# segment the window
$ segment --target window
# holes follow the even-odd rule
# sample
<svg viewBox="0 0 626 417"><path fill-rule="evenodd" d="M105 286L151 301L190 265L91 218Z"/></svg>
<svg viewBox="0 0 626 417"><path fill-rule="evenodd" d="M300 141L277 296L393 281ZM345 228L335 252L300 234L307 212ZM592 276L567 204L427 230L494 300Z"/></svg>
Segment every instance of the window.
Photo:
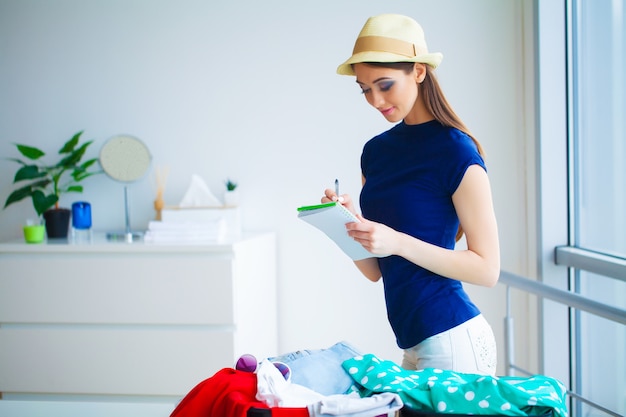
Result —
<svg viewBox="0 0 626 417"><path fill-rule="evenodd" d="M544 281L614 307L626 310L626 8L623 0L567 0L559 6L537 3L540 57L539 74L542 79L540 97L541 140L542 224L541 239L545 249L557 246L555 262L568 268L546 266L541 270ZM608 416L607 410L624 416L626 411L626 326L585 313L561 310L547 303L543 313L544 363L548 369L555 362L554 372L562 374L563 350L564 344L569 354L568 375L571 389L599 406L595 408L583 401L573 401L572 416ZM551 54L564 58L564 66L543 68ZM566 97L565 104L567 111L563 117L554 105L559 101L554 97ZM565 187L567 206L555 199L563 197ZM550 25L550 21L563 21L563 25ZM558 153L547 153L551 145ZM549 227L552 223L566 226ZM564 328L567 341L563 343Z"/></svg>
<svg viewBox="0 0 626 417"><path fill-rule="evenodd" d="M626 11L623 0L577 0L571 2L570 19L569 96L569 158L571 162L569 171L570 205L569 209L570 227L569 245L618 258L626 258ZM587 314L577 314L572 317L574 333L572 342L575 350L575 384L582 395L622 415L626 413L626 326ZM626 281L619 281L620 276L609 277L575 268L572 272L572 289L592 299L621 308L626 308ZM577 411L583 415L594 414L593 410L582 404Z"/></svg>

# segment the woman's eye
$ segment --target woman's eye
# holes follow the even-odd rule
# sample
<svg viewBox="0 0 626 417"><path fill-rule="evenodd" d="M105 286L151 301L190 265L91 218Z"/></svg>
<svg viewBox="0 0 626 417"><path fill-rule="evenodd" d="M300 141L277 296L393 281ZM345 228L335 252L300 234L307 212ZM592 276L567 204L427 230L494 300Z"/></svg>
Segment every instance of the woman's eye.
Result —
<svg viewBox="0 0 626 417"><path fill-rule="evenodd" d="M368 88L362 88L361 92L362 94L366 94L370 92L372 90Z"/></svg>
<svg viewBox="0 0 626 417"><path fill-rule="evenodd" d="M382 92L385 92L390 90L394 84L393 82L383 82L379 84L379 87Z"/></svg>

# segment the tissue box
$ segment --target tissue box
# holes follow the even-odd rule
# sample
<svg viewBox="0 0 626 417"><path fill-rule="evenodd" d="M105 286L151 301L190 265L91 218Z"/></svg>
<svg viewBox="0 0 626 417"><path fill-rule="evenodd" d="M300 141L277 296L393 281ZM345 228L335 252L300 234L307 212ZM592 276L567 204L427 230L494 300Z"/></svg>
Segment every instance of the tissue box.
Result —
<svg viewBox="0 0 626 417"><path fill-rule="evenodd" d="M237 237L241 236L241 230L240 207L167 207L161 210L161 221L165 223L180 223L184 222L195 223L210 222L212 223L222 219L226 222L226 236L231 237Z"/></svg>

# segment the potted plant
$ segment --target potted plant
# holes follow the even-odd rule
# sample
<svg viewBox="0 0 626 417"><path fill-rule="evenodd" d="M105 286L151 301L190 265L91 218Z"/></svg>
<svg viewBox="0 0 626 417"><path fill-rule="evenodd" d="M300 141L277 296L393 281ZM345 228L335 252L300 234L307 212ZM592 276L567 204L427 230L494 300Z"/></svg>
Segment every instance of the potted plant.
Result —
<svg viewBox="0 0 626 417"><path fill-rule="evenodd" d="M84 142L79 147L79 142L83 131L79 131L59 149L60 160L52 165L43 164L39 161L45 154L41 149L21 144L16 144L17 149L27 160L8 158L18 163L20 167L16 173L13 182L15 184L26 184L15 190L10 194L5 203L4 208L25 198L30 197L37 215L45 219L46 231L49 238L66 238L69 230L70 209L58 207L61 194L71 192L81 193L84 187L78 183L91 176L102 172L89 170L96 162L98 158L93 158L81 163L87 149L93 141Z"/></svg>
<svg viewBox="0 0 626 417"><path fill-rule="evenodd" d="M238 184L230 179L227 179L225 182L226 190L224 194L224 206L236 206L238 203L238 193L237 188Z"/></svg>

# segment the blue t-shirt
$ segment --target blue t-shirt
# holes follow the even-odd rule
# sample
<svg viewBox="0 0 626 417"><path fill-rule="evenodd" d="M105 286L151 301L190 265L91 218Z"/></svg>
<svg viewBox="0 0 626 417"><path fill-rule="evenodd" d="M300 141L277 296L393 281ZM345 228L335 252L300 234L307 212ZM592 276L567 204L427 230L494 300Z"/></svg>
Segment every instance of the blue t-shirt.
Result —
<svg viewBox="0 0 626 417"><path fill-rule="evenodd" d="M471 138L460 130L443 126L436 120L416 125L408 125L402 122L385 132L371 139L365 144L361 158L361 169L366 180L360 196L361 211L365 218L380 223L429 243L448 249L454 249L459 222L451 197L459 185L468 167L476 164L486 169L484 162ZM404 349L412 347L429 337L452 328L481 313L466 294L460 281L441 277L396 255L378 259L383 280L388 318L396 336L399 347Z"/></svg>

